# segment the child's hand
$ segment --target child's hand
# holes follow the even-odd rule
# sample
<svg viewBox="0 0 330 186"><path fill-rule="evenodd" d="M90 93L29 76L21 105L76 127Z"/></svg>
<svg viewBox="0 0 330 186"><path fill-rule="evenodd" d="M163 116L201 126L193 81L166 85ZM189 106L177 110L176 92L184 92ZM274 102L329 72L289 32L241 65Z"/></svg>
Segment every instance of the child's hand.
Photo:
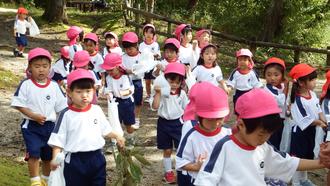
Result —
<svg viewBox="0 0 330 186"><path fill-rule="evenodd" d="M327 128L327 124L324 122L320 120L316 120L315 123L316 126L320 126L322 128Z"/></svg>
<svg viewBox="0 0 330 186"><path fill-rule="evenodd" d="M161 64L157 64L156 66L157 70L161 70L162 69L162 65Z"/></svg>
<svg viewBox="0 0 330 186"><path fill-rule="evenodd" d="M156 60L160 60L161 56L159 54L155 54L154 57Z"/></svg>
<svg viewBox="0 0 330 186"><path fill-rule="evenodd" d="M43 125L46 120L46 117L40 114L35 114L37 113L33 114L34 115L30 118L33 120L37 122L42 125Z"/></svg>
<svg viewBox="0 0 330 186"><path fill-rule="evenodd" d="M161 92L161 87L157 85L154 86L155 93L156 93L160 94Z"/></svg>
<svg viewBox="0 0 330 186"><path fill-rule="evenodd" d="M53 172L54 171L59 167L59 164L56 163L54 159L50 162L50 168Z"/></svg>
<svg viewBox="0 0 330 186"><path fill-rule="evenodd" d="M28 22L31 22L32 21L32 17L30 15L28 18Z"/></svg>
<svg viewBox="0 0 330 186"><path fill-rule="evenodd" d="M117 143L120 148L123 148L125 145L125 138L121 136L117 136L116 139Z"/></svg>
<svg viewBox="0 0 330 186"><path fill-rule="evenodd" d="M196 161L196 165L199 170L200 168L206 159L207 157L207 153L206 152L204 153L199 155Z"/></svg>
<svg viewBox="0 0 330 186"><path fill-rule="evenodd" d="M192 42L193 50L195 50L198 43L198 41L197 40L193 40Z"/></svg>
<svg viewBox="0 0 330 186"><path fill-rule="evenodd" d="M133 74L133 71L129 69L126 69L126 73L129 74Z"/></svg>

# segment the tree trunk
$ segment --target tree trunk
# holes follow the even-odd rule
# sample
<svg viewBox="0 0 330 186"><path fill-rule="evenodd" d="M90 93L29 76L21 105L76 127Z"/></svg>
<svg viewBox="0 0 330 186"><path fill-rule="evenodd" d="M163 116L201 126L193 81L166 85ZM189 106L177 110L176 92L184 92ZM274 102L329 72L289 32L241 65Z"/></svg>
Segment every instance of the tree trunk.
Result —
<svg viewBox="0 0 330 186"><path fill-rule="evenodd" d="M50 22L58 22L68 24L68 20L66 12L66 0L48 0L47 3L44 13L42 16L44 19Z"/></svg>
<svg viewBox="0 0 330 186"><path fill-rule="evenodd" d="M154 12L154 8L155 2L157 0L146 0L146 9L149 13L153 13ZM152 23L152 18L146 17L146 22L148 23Z"/></svg>
<svg viewBox="0 0 330 186"><path fill-rule="evenodd" d="M284 4L283 0L273 0L271 4L271 6L267 13L264 24L264 27L260 37L260 40L267 42L268 42L272 41L275 36L280 32L282 28L282 24L281 23L283 18L284 12Z"/></svg>
<svg viewBox="0 0 330 186"><path fill-rule="evenodd" d="M191 10L195 9L195 8L197 4L198 0L189 0L187 6L187 10L191 11Z"/></svg>

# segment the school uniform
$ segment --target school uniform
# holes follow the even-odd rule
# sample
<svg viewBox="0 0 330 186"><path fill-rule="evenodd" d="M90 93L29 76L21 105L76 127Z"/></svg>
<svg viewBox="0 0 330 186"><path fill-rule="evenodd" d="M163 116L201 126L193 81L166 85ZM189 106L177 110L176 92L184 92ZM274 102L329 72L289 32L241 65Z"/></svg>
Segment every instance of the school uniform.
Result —
<svg viewBox="0 0 330 186"><path fill-rule="evenodd" d="M54 127L54 123L56 119L56 113L62 110L67 107L67 103L66 98L64 94L57 83L53 81L49 80L43 85L39 84L31 79L24 79L19 85L14 94L11 104L12 107L21 107L30 109L32 112L40 114L46 117L46 122L42 125L33 120L26 115L22 114L23 118L23 122L21 124L21 129L26 146L26 150L28 157L40 158L43 160L52 160L52 150L47 144L48 139Z"/></svg>
<svg viewBox="0 0 330 186"><path fill-rule="evenodd" d="M191 44L187 44L189 45L186 47L185 47L181 45L179 49L179 59L181 62L182 63L186 65L190 65L191 68L195 67L197 63L195 64L194 65L195 61L193 56L194 54L194 52Z"/></svg>
<svg viewBox="0 0 330 186"><path fill-rule="evenodd" d="M249 72L245 74L241 73L238 69L235 69L231 74L228 80L227 81L227 85L231 86L231 87L235 88L235 93L233 97L234 107L235 107L236 102L239 97L253 88L259 88L263 86L259 79L259 77L257 73L253 70L250 70Z"/></svg>
<svg viewBox="0 0 330 186"><path fill-rule="evenodd" d="M50 75L51 73L51 79L57 82L64 80L66 80L67 75L70 73L70 68L71 62L69 62L66 64L62 58L60 58L52 65Z"/></svg>
<svg viewBox="0 0 330 186"><path fill-rule="evenodd" d="M124 124L125 125L131 125L135 124L134 101L133 95L134 91L134 86L128 75L121 75L120 78L116 79L108 75L106 78L106 82L107 86L105 90L107 94L108 93L112 93L116 99L118 103L118 110L119 118L120 122ZM129 89L131 92L131 94L126 96L122 96L119 91L127 90Z"/></svg>
<svg viewBox="0 0 330 186"><path fill-rule="evenodd" d="M267 91L272 94L275 98L277 102L279 107L282 111L280 114L280 116L284 121L287 106L286 101L286 97L283 91L284 91L285 85L284 87L284 83L281 83L279 88L271 85L272 84L265 84L267 85L263 88ZM274 132L271 137L270 136L269 142L279 150L282 137L282 136L284 125L281 125L281 128Z"/></svg>
<svg viewBox="0 0 330 186"><path fill-rule="evenodd" d="M172 62L169 62L165 59L161 59L163 60L159 61L159 63L161 66L160 74L162 74L165 69L166 66L170 63L177 63L175 62L181 63L178 59ZM157 77L155 73L156 69L157 68L155 68L152 73L153 76L156 77Z"/></svg>
<svg viewBox="0 0 330 186"><path fill-rule="evenodd" d="M223 75L221 70L219 66L218 65L214 66L216 67L208 68L202 65L198 65L193 69L192 74L196 77L196 81L199 82L206 81L211 83L215 85L216 86L218 86L220 81L223 80Z"/></svg>
<svg viewBox="0 0 330 186"><path fill-rule="evenodd" d="M133 83L134 87L134 95L133 93L134 101L135 105L138 106L142 105L143 94L143 90L142 79L144 76L144 74L130 74L129 76ZM123 55L122 58L124 68L127 69L131 70L133 69L133 65L138 64L139 64L141 54L139 53L138 55L134 56L129 56L126 54Z"/></svg>
<svg viewBox="0 0 330 186"><path fill-rule="evenodd" d="M121 48L120 47L116 47L112 49L111 48L109 53L109 51L107 47L104 47L103 52L103 57L104 59L106 55L110 53L115 53L120 54L118 55L123 55L123 52Z"/></svg>
<svg viewBox="0 0 330 186"><path fill-rule="evenodd" d="M291 112L293 120L294 125L292 131L291 139L290 154L291 154L300 158L310 159L314 159L318 154L317 150L320 143L317 139L316 131L321 127L311 126L312 122L319 119L319 115L322 111L319 104L319 100L316 95L313 91L309 91L310 96L306 98L296 94L295 101L291 106Z"/></svg>
<svg viewBox="0 0 330 186"><path fill-rule="evenodd" d="M26 20L24 20L16 19L14 25L14 29L16 29L15 37L16 41L16 44L19 46L27 46L27 39L26 34L27 28L29 28L31 27L31 23Z"/></svg>
<svg viewBox="0 0 330 186"><path fill-rule="evenodd" d="M83 50L82 45L80 44L72 44L74 45L70 45L69 48L69 57L71 61L73 61L74 55L77 51L79 51Z"/></svg>
<svg viewBox="0 0 330 186"><path fill-rule="evenodd" d="M264 179L265 177L269 177L282 180L288 182L291 178L297 169L299 164L299 158L292 157L285 153L277 151L270 145L266 143L256 147L247 146L242 144L232 135L225 137L219 141L217 143L214 147L212 152L202 166L200 171L198 174L194 184L198 186L224 185L229 186L244 186L248 185L261 186L266 186Z"/></svg>
<svg viewBox="0 0 330 186"><path fill-rule="evenodd" d="M101 68L100 64L101 65L102 65L104 61L102 55L100 53L96 52L96 53L90 56L91 65L92 63L93 65L93 71L97 74L100 79L101 77L101 73L105 71Z"/></svg>
<svg viewBox="0 0 330 186"><path fill-rule="evenodd" d="M330 99L328 98L324 98L322 102L321 107L327 121L328 125L326 137L325 141L330 141L330 124L329 126L330 118Z"/></svg>
<svg viewBox="0 0 330 186"><path fill-rule="evenodd" d="M148 44L144 42L143 42L139 44L139 50L141 53L145 51L151 52L153 55L157 55L157 53L160 57L161 54L160 53L159 44L156 42L154 42L150 44ZM144 78L145 79L155 79L155 78L152 74L153 70L149 70L151 71L145 73Z"/></svg>
<svg viewBox="0 0 330 186"><path fill-rule="evenodd" d="M52 146L61 147L66 154L64 169L64 173L65 181L67 186L74 185L88 186L91 185L106 185L106 162L101 150L105 143L104 137L113 131L101 108L96 105L90 104L86 109L80 109L74 108L70 106L62 111L57 119L55 127L49 139L48 144Z"/></svg>
<svg viewBox="0 0 330 186"><path fill-rule="evenodd" d="M158 115L159 117L157 123L157 149L173 149L173 141L174 143L174 147L177 148L180 141L183 122L181 117L182 117L185 108L188 103L188 98L185 92L181 89L180 93L174 94L169 95L169 97L161 96L160 104L158 110ZM152 94L150 103L153 103L154 93Z"/></svg>
<svg viewBox="0 0 330 186"><path fill-rule="evenodd" d="M231 134L231 129L222 127L217 128L214 132L206 132L202 130L200 124L198 124L193 127L182 137L176 156L176 169L178 174L177 179L178 184L183 186L192 185L197 176L198 172L188 171L181 169L186 165L191 163L195 163L199 155L204 155L208 156L211 154L212 150L217 142L224 137Z"/></svg>

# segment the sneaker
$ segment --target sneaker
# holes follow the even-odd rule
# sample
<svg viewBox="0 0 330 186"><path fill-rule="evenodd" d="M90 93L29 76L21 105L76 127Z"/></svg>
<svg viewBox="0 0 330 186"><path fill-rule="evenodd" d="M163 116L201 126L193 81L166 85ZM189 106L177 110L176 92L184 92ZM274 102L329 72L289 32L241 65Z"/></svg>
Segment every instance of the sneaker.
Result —
<svg viewBox="0 0 330 186"><path fill-rule="evenodd" d="M136 118L135 123L136 124L132 125L132 129L133 128L136 130L140 128L140 119L138 118Z"/></svg>
<svg viewBox="0 0 330 186"><path fill-rule="evenodd" d="M24 58L24 57L23 53L19 52L18 53L17 57L19 57Z"/></svg>
<svg viewBox="0 0 330 186"><path fill-rule="evenodd" d="M13 54L16 58L17 57L19 52L18 51L15 47L13 50Z"/></svg>
<svg viewBox="0 0 330 186"><path fill-rule="evenodd" d="M48 181L45 179L41 178L41 186L48 186L48 182L47 184Z"/></svg>
<svg viewBox="0 0 330 186"><path fill-rule="evenodd" d="M42 184L40 180L35 180L37 181L31 181L31 186L42 186Z"/></svg>
<svg viewBox="0 0 330 186"><path fill-rule="evenodd" d="M310 180L308 179L304 181L300 181L300 185L303 186L315 186L315 184L312 184L314 183Z"/></svg>
<svg viewBox="0 0 330 186"><path fill-rule="evenodd" d="M165 173L163 180L168 184L172 184L176 183L176 179L175 175L173 171L169 171Z"/></svg>

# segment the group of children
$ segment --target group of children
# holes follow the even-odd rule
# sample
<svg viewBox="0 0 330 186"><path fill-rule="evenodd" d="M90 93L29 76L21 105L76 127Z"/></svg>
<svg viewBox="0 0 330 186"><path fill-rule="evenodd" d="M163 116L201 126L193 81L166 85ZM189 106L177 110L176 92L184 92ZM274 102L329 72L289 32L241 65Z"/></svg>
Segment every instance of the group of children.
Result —
<svg viewBox="0 0 330 186"><path fill-rule="evenodd" d="M181 24L175 30L175 38L165 39L163 58L156 37L156 30L153 24L146 24L143 28L143 40L140 44L137 34L133 32L125 32L120 42L117 35L108 31L104 35L106 45L103 50L99 50L99 37L93 33L84 34L83 30L76 26L69 27L67 34L69 45L60 49L61 58L52 65L50 53L46 49L38 48L32 49L28 55L28 69L29 77L22 81L15 92L11 105L21 112L24 119L21 126L26 148L29 171L32 186L46 185L50 170L55 170L58 166L54 161L61 151L65 152L64 177L67 185L105 185L106 179L105 160L101 150L105 144L104 137L116 139L119 146L124 147L125 139L112 129L102 110L97 104L97 98L101 96L118 102L119 119L126 129L127 146L134 146L135 130L139 128L143 97L143 89L142 78L146 83L146 97L152 109L157 111L157 148L163 150L164 179L166 183L177 183L181 185L283 185L292 179L292 185L313 185L307 177L307 170L324 168L328 159L323 155L320 163L318 159L319 146L323 141L329 119L330 79L330 72L326 73L328 81L324 84L320 102L314 91L317 76L316 69L306 64L299 64L293 67L288 75L293 79L292 91L288 92L288 82L285 71L286 67L284 61L275 57L270 58L265 62L264 71L266 85L262 84L255 70L251 50L241 49L236 52L237 65L227 80L224 79L217 56L217 46L209 42L211 34L209 30L201 30L196 33L197 40L192 41L192 30L189 24ZM279 152L285 120L290 117L293 121L290 153ZM154 68L144 74L135 72L135 65L140 64L144 52L152 53L155 64ZM237 120L232 130L223 126L229 116L229 93L234 89L233 99L234 107ZM164 78L170 90L158 84L151 85L154 78ZM198 82L189 89L185 81L188 76L193 77ZM176 148L176 175L173 170L171 155ZM40 179L39 172L39 159L42 159L42 174ZM321 152L327 148L324 143ZM65 87L66 93L61 91ZM124 53L119 44L124 48Z"/></svg>

